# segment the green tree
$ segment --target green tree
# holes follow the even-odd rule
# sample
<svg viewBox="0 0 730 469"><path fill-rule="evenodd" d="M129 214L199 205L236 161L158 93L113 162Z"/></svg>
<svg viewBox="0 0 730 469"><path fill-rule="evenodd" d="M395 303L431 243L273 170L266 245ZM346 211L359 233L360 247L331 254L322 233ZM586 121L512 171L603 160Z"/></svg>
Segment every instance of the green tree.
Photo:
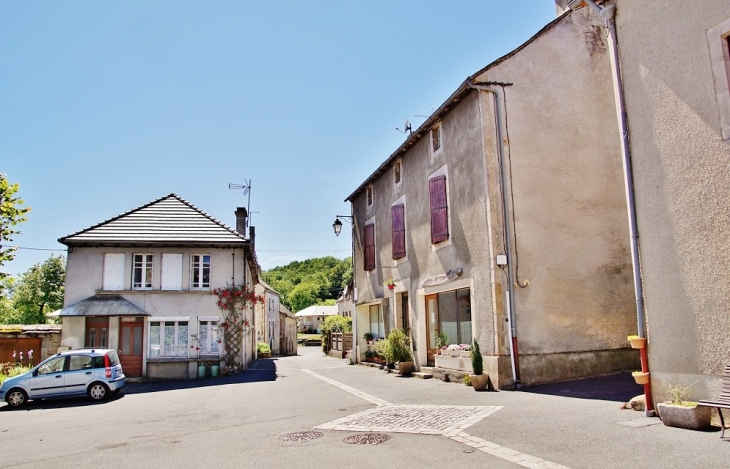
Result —
<svg viewBox="0 0 730 469"><path fill-rule="evenodd" d="M5 278L0 278L0 324L16 324L20 322L20 318L18 313L14 308L12 303L11 296L14 279L10 276Z"/></svg>
<svg viewBox="0 0 730 469"><path fill-rule="evenodd" d="M16 248L3 246L3 243L13 241L13 236L22 233L13 227L27 220L26 214L31 210L29 207L23 207L24 201L20 198L14 197L19 188L19 184L13 184L9 183L5 175L0 172L0 268L6 262L13 261ZM8 274L0 271L0 278L7 277Z"/></svg>
<svg viewBox="0 0 730 469"><path fill-rule="evenodd" d="M62 308L65 288L65 258L61 256L52 256L41 264L36 264L23 274L15 283L12 290L12 304L18 315L18 323L25 324L44 324L48 322L46 313Z"/></svg>
<svg viewBox="0 0 730 469"><path fill-rule="evenodd" d="M319 286L314 283L300 283L293 288L289 295L288 300L290 302L292 311L297 312L315 304L319 302L318 294L319 290Z"/></svg>
<svg viewBox="0 0 730 469"><path fill-rule="evenodd" d="M287 265L276 267L262 273L263 280L280 294L281 302L293 311L297 311L313 304L330 304L339 297L344 287L349 283L352 273L352 258L340 260L330 256L308 259L304 261L294 261ZM316 286L313 298L311 284ZM308 286L296 288L300 285Z"/></svg>

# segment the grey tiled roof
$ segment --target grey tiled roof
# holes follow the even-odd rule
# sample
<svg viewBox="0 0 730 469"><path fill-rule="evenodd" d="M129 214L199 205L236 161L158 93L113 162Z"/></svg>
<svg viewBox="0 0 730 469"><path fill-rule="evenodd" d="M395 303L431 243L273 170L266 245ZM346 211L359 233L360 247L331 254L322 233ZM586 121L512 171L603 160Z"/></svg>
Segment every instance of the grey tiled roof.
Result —
<svg viewBox="0 0 730 469"><path fill-rule="evenodd" d="M119 295L95 295L68 306L60 310L59 315L63 317L66 316L149 316L149 314L131 303Z"/></svg>
<svg viewBox="0 0 730 469"><path fill-rule="evenodd" d="M126 244L143 245L168 244L198 245L202 244L241 245L246 244L248 240L241 234L228 227L180 197L173 193L113 218L75 233L59 239L60 243L68 245L93 245Z"/></svg>

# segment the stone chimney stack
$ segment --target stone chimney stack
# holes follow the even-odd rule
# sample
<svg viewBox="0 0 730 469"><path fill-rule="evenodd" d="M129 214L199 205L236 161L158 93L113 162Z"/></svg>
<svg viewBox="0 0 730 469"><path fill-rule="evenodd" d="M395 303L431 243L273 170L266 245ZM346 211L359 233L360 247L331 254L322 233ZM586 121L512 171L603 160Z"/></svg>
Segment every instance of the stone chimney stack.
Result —
<svg viewBox="0 0 730 469"><path fill-rule="evenodd" d="M251 226L249 229L249 240L253 251L254 250L255 252L255 227Z"/></svg>
<svg viewBox="0 0 730 469"><path fill-rule="evenodd" d="M247 220L248 214L246 208L242 207L238 207L235 212L236 220L236 231L245 237L247 225Z"/></svg>

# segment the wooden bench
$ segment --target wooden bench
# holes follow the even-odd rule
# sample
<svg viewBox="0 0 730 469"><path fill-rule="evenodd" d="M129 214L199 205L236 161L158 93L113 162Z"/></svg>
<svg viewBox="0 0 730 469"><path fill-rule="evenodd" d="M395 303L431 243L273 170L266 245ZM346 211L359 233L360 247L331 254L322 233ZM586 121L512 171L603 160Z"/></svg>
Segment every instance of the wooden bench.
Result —
<svg viewBox="0 0 730 469"><path fill-rule="evenodd" d="M724 438L724 432L725 426L722 411L722 409L730 409L730 365L727 365L722 375L722 380L720 396L715 400L701 400L697 403L702 406L713 407L717 409L719 415L721 427L721 438Z"/></svg>

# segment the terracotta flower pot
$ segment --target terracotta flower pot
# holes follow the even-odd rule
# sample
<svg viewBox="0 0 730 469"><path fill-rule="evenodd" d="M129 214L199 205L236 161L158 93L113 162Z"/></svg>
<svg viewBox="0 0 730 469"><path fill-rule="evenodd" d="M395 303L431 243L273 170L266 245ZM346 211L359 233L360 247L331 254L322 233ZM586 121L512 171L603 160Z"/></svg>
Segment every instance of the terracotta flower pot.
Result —
<svg viewBox="0 0 730 469"><path fill-rule="evenodd" d="M409 361L405 362L398 362L398 366L399 372L402 376L408 376L412 374L413 368L413 363L412 361Z"/></svg>
<svg viewBox="0 0 730 469"><path fill-rule="evenodd" d="M641 349L645 348L646 339L644 338L633 338L629 340L632 348L637 349Z"/></svg>
<svg viewBox="0 0 730 469"><path fill-rule="evenodd" d="M485 374L478 375L470 374L469 376L472 386L475 391L483 391L487 389L489 375Z"/></svg>
<svg viewBox="0 0 730 469"><path fill-rule="evenodd" d="M633 376L637 384L643 385L649 383L649 379L650 373L648 372L632 372L632 376Z"/></svg>

